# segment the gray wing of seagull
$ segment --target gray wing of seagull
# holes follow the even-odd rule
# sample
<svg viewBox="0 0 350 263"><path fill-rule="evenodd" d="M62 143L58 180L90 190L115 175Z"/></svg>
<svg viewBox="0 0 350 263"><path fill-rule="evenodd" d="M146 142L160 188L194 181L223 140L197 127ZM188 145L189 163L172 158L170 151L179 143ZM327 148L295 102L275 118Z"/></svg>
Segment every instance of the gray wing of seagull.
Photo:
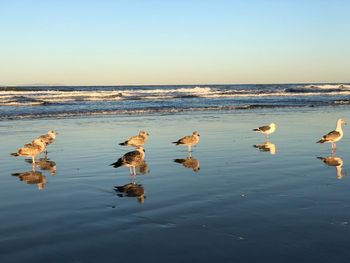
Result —
<svg viewBox="0 0 350 263"><path fill-rule="evenodd" d="M261 131L265 132L271 129L272 128L268 125L259 127L258 126L258 130Z"/></svg>
<svg viewBox="0 0 350 263"><path fill-rule="evenodd" d="M181 144L188 144L195 143L196 140L195 140L194 136L186 136L182 138L175 142L174 143L178 144L176 145Z"/></svg>
<svg viewBox="0 0 350 263"><path fill-rule="evenodd" d="M322 137L322 140L327 141L333 141L337 139L337 138L341 136L340 132L336 131L332 131Z"/></svg>

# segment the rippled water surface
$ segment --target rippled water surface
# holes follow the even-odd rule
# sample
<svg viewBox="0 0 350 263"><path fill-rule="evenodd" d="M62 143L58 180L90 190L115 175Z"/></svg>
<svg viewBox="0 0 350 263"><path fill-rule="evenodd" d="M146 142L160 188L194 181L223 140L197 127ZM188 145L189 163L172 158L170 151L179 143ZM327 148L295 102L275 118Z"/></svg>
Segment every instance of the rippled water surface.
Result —
<svg viewBox="0 0 350 263"><path fill-rule="evenodd" d="M248 110L256 108L307 107L346 105L350 104L350 84L343 84L288 84L240 85L217 85L195 86L93 86L89 87L79 86L72 87L66 86L0 87L0 119L28 119L32 118L63 117L100 115L126 115L165 114L179 112L205 111Z"/></svg>
<svg viewBox="0 0 350 263"><path fill-rule="evenodd" d="M349 127L344 127L345 136L339 144L336 155L339 165L328 165L318 158L331 156L330 145L320 145L315 143L323 134L334 129L337 118L342 117L350 121L350 108L346 106L335 107L260 109L252 109L244 111L212 111L162 115L89 117L85 118L11 120L0 122L1 147L0 168L0 262L208 262L349 262L348 242L350 235L350 183L347 173L349 169ZM129 196L115 191L113 187L126 185L133 181L126 167L115 169L108 165L131 149L116 145L142 129L150 133L149 141L145 144L147 165L137 176L135 181L142 196ZM14 158L9 154L35 137L52 129L59 131L56 142L49 147L48 158L53 164L36 168L34 173L30 164L21 157ZM184 135L190 134L197 129L200 134L200 142L189 158L185 147L177 147L169 143ZM279 126L267 146L258 148L252 146L265 144L265 137L252 131L255 127L273 121Z"/></svg>

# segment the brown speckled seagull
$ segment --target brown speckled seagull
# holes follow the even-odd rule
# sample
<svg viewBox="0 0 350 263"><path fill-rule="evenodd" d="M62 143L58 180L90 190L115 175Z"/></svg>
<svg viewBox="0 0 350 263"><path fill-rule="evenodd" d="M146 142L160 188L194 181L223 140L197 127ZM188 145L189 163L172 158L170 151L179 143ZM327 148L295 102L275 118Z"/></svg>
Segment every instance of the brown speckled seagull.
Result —
<svg viewBox="0 0 350 263"><path fill-rule="evenodd" d="M40 136L37 138L40 139L44 142L46 147L51 144L55 141L56 137L59 134L55 131L51 130L52 131L48 131L48 133ZM46 156L47 154L47 149L45 152Z"/></svg>
<svg viewBox="0 0 350 263"><path fill-rule="evenodd" d="M198 132L196 131L194 131L192 135L188 136L186 136L174 142L171 142L177 145L187 145L188 147L188 152L191 152L191 147L197 144L198 144L199 140L199 136L200 136Z"/></svg>
<svg viewBox="0 0 350 263"><path fill-rule="evenodd" d="M127 140L119 144L119 145L126 146L135 146L133 147L143 146L146 142L148 138L149 134L145 131L140 131L138 135L131 137Z"/></svg>
<svg viewBox="0 0 350 263"><path fill-rule="evenodd" d="M45 148L46 144L40 139L34 139L31 144L25 144L22 148L18 149L16 153L11 153L12 156L17 156L32 157L32 164L34 168L35 166L35 157L39 154L45 150Z"/></svg>
<svg viewBox="0 0 350 263"><path fill-rule="evenodd" d="M340 118L339 120L338 118L336 125L336 129L323 136L317 143L326 143L324 142L332 143L332 152L335 153L336 151L336 142L340 141L342 139L343 135L342 125L346 125L346 124L345 120Z"/></svg>
<svg viewBox="0 0 350 263"><path fill-rule="evenodd" d="M125 166L129 167L130 171L130 175L132 175L136 176L136 166L140 166L143 163L145 155L145 151L143 147L139 146L141 147L137 147L135 151L132 151L127 153L115 162L110 165L114 167L115 168L117 168L121 166ZM132 170L133 167L133 172Z"/></svg>

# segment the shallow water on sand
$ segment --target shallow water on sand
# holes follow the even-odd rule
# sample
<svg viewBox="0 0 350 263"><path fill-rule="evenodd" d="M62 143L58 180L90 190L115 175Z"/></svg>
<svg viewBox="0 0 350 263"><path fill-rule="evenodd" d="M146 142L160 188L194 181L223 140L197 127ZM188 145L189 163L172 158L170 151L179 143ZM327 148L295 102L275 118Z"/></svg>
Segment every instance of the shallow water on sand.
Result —
<svg viewBox="0 0 350 263"><path fill-rule="evenodd" d="M207 112L169 115L129 116L50 120L0 121L1 148L0 171L0 262L141 262L349 262L348 242L350 235L350 181L346 174L349 169L349 131L345 126L345 136L338 144L337 156L344 162L343 167L328 166L316 157L330 157L330 145L314 144L320 136L334 129L337 117L343 117L349 121L350 107L339 107L241 111L229 112ZM146 196L143 202L135 197L119 196L112 188L130 183L129 171L124 167L115 169L108 165L131 149L116 145L128 137L137 133L141 128L151 133L146 148L147 174L138 174L135 181L143 186ZM59 134L55 143L49 147L48 158L56 163L56 173L36 168L37 174L27 181L11 174L31 171L31 165L20 157L14 158L8 154L38 135L51 129L58 130ZM175 147L170 142L197 129L201 135L199 145L193 149L192 159L197 159L201 170L197 172L178 163L173 159L186 159L187 153L185 147ZM275 155L252 146L264 142L264 136L251 131L254 127L275 121L279 127L270 140L276 147Z"/></svg>

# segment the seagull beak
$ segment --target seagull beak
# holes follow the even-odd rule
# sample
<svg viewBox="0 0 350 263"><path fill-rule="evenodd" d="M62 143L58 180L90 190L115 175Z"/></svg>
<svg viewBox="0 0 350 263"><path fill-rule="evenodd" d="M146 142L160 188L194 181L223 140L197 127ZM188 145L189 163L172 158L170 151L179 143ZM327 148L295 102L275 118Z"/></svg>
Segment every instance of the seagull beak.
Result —
<svg viewBox="0 0 350 263"><path fill-rule="evenodd" d="M143 150L145 152L146 152L144 148Z"/></svg>

